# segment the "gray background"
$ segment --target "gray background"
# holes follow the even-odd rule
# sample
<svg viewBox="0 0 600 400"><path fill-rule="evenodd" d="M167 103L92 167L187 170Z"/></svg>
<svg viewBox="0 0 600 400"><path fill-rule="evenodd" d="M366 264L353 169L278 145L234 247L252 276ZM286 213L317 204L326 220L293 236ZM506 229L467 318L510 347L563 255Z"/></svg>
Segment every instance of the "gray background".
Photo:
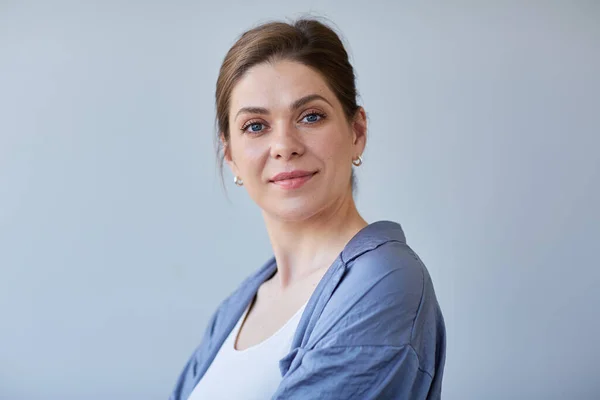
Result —
<svg viewBox="0 0 600 400"><path fill-rule="evenodd" d="M0 0L0 399L166 399L187 357L198 343L209 316L224 297L271 254L259 211L226 172L227 196L221 188L213 153L214 86L221 59L238 34L259 22L311 13L332 19L347 40L357 74L359 91L371 121L364 165L358 169L360 209L368 220L391 219L402 223L410 243L428 264L447 323L448 347L443 399L592 399L600 396L597 360L600 353L599 288L600 120L600 6L598 1L513 2L305 1L215 2L36 2Z"/></svg>

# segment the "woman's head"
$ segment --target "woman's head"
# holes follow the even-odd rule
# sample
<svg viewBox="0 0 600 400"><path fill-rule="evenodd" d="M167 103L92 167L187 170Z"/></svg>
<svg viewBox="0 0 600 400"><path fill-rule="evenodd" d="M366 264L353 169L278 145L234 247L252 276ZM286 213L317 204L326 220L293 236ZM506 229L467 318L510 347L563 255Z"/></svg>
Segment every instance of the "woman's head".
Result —
<svg viewBox="0 0 600 400"><path fill-rule="evenodd" d="M325 25L315 20L301 20L293 24L281 23L267 23L244 33L227 54L220 70L216 92L217 124L224 158L234 174L240 177L253 200L266 212L280 218L297 220L310 217L351 198L352 161L362 154L366 140L366 117L363 109L357 105L354 72L342 43L336 33ZM303 175L295 180L281 180L288 173Z"/></svg>

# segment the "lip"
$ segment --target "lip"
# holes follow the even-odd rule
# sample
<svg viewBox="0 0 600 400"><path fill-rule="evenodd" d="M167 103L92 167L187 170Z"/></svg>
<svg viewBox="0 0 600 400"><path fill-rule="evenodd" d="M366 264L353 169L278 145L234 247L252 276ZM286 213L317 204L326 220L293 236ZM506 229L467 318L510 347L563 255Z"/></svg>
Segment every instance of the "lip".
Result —
<svg viewBox="0 0 600 400"><path fill-rule="evenodd" d="M285 189L294 189L298 188L302 186L312 178L318 171L293 170L295 171L279 173L271 178L270 182L275 184Z"/></svg>

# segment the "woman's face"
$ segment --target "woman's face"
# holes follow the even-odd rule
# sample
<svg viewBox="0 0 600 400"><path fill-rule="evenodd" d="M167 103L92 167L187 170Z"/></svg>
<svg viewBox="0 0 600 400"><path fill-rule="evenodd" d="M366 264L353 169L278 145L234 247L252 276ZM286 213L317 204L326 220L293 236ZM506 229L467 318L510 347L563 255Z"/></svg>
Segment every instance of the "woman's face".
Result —
<svg viewBox="0 0 600 400"><path fill-rule="evenodd" d="M229 113L230 138L225 147L225 159L235 175L239 176L252 199L270 216L285 220L304 220L340 205L352 195L350 182L352 163L363 152L366 138L366 118L363 108L359 109L353 121L348 121L337 98L327 85L321 75L305 65L290 61L259 64L248 70L232 91Z"/></svg>

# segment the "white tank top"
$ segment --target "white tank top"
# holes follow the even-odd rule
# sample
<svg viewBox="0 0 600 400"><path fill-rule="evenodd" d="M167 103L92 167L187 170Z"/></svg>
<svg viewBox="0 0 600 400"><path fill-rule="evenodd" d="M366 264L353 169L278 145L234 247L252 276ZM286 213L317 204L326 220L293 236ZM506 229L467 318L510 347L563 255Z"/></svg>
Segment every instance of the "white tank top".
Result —
<svg viewBox="0 0 600 400"><path fill-rule="evenodd" d="M281 374L279 368L279 361L289 353L293 337L306 304L305 304L273 335L260 343L244 350L236 350L234 346L238 333L249 309L248 307L223 344L209 368L189 396L188 400L199 400L203 399L220 400L242 399L247 400L264 400L272 397L281 381Z"/></svg>

